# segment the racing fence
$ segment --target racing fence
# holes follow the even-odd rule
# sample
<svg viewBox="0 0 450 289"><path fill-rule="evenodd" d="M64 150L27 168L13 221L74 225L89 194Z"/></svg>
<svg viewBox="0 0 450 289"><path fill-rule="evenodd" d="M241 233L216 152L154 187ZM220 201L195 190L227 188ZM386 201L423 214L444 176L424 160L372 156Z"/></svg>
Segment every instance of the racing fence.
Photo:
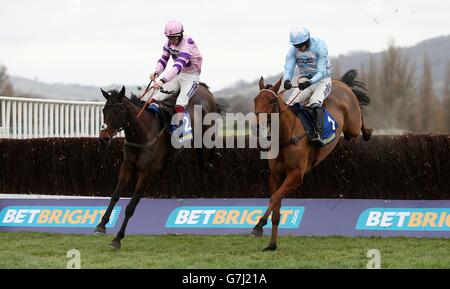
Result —
<svg viewBox="0 0 450 289"><path fill-rule="evenodd" d="M25 139L36 138L59 137L96 137L103 122L103 115L101 110L105 102L72 101L13 97L4 97L0 96L0 138Z"/></svg>
<svg viewBox="0 0 450 289"><path fill-rule="evenodd" d="M293 198L410 199L424 199L437 200L450 199L450 135L405 135L401 136L375 136L367 143L358 138L348 142L341 138L335 150L315 169L305 176L303 185L289 196ZM14 140L0 139L0 193L69 195L110 196L115 187L120 164L123 158L123 138L115 138L110 147L104 150L95 138L49 138L47 139ZM144 197L165 198L253 198L268 197L269 193L267 181L269 173L267 160L261 160L258 149L219 149L222 158L211 173L198 169L196 153L190 149L183 151L176 164L169 164L164 172L155 176L145 192ZM131 186L123 196L131 196L133 190Z"/></svg>

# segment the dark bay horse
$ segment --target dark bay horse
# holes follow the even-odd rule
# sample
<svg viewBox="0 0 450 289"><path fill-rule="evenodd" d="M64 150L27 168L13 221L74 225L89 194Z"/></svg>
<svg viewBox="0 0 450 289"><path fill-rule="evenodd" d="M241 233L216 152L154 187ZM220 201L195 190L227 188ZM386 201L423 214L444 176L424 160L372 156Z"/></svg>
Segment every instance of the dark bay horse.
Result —
<svg viewBox="0 0 450 289"><path fill-rule="evenodd" d="M119 231L110 244L110 248L120 249L122 240L125 235L125 231L128 221L133 215L137 205L141 198L143 191L152 178L162 170L166 165L171 147L170 136L162 126L158 114L148 109L137 118L142 102L135 97L131 100L125 97L125 90L123 86L120 91L114 90L108 92L101 90L103 95L107 100L103 110L105 127L100 131L99 139L102 143L109 144L113 136L123 129L125 133L125 139L123 148L124 158L119 171L118 181L107 209L96 229L96 233L106 233L106 225L109 221L112 210L123 192L129 185L132 176L137 173L137 180L132 197L126 208L124 221ZM201 83L191 99L187 108L193 122L199 121L194 114L194 105L201 105L203 114L211 112L219 112L220 108L216 104L213 96L205 84Z"/></svg>
<svg viewBox="0 0 450 289"><path fill-rule="evenodd" d="M361 131L365 140L369 140L373 131L365 128L361 108L371 102L363 83L355 81L357 71L351 70L343 76L342 81L333 80L331 94L324 100L324 106L334 117L339 125L336 132L336 140L319 149L309 143L305 136L305 130L301 122L288 107L278 93L281 83L281 79L273 86L264 84L263 78L259 81L260 92L255 98L255 113L279 113L279 123L280 152L276 158L269 160L270 175L269 180L269 187L271 195L270 201L266 211L252 231L252 236L263 236L263 228L266 224L270 214L272 213L272 231L270 243L263 251L272 251L277 249L278 226L280 219L280 211L282 198L286 196L302 184L304 175L310 171L331 153L338 142L341 132L348 139L359 136Z"/></svg>

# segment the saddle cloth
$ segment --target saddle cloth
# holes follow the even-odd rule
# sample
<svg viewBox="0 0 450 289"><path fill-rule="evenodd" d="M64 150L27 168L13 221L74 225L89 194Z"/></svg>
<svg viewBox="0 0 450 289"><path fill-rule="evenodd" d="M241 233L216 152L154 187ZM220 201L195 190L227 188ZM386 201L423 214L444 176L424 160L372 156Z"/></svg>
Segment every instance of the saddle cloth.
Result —
<svg viewBox="0 0 450 289"><path fill-rule="evenodd" d="M325 107L323 107L324 112L323 114L324 118L323 123L323 131L322 138L325 144L329 143L336 139L336 130L339 126L333 116L329 113ZM298 103L290 107L293 112L301 121L304 127L307 134L309 140L311 140L313 136L314 121L314 117Z"/></svg>

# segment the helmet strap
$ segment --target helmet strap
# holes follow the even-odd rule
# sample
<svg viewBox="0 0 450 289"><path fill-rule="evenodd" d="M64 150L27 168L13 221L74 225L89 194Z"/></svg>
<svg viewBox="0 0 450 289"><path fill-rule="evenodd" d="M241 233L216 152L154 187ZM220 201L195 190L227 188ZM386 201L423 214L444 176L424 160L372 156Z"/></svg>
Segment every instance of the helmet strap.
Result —
<svg viewBox="0 0 450 289"><path fill-rule="evenodd" d="M183 33L182 31L179 37L179 39L177 45L182 41L183 37Z"/></svg>
<svg viewBox="0 0 450 289"><path fill-rule="evenodd" d="M306 42L306 49L309 49L311 45L310 37Z"/></svg>

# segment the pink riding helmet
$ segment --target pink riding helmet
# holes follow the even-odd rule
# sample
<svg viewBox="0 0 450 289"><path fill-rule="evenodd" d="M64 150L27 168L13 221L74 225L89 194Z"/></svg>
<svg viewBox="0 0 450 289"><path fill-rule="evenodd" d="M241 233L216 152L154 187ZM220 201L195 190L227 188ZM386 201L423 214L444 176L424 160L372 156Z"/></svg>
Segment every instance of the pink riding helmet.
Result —
<svg viewBox="0 0 450 289"><path fill-rule="evenodd" d="M168 22L165 27L165 35L168 36L180 36L183 32L183 25L178 21L174 20Z"/></svg>

